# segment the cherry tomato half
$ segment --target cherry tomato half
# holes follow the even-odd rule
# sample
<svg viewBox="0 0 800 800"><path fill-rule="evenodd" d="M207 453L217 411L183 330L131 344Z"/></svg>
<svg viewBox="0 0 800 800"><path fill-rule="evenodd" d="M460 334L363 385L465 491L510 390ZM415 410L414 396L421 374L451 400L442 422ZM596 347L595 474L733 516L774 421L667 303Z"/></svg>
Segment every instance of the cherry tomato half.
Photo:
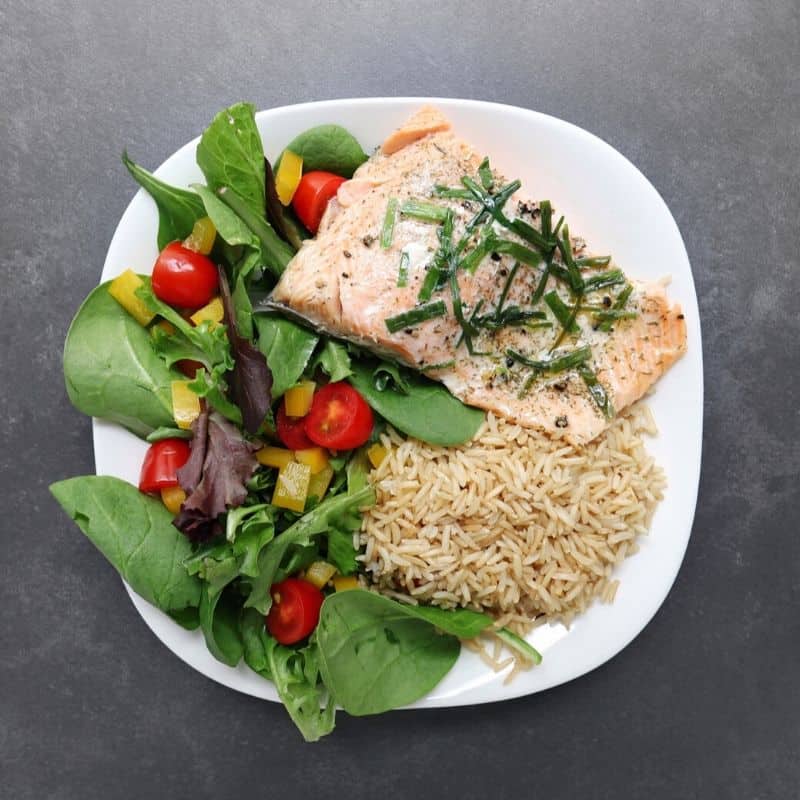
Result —
<svg viewBox="0 0 800 800"><path fill-rule="evenodd" d="M315 628L319 620L320 609L324 598L322 592L309 582L296 578L288 578L270 587L273 603L266 618L266 626L271 635L282 645L291 645L307 637Z"/></svg>
<svg viewBox="0 0 800 800"><path fill-rule="evenodd" d="M312 171L303 175L292 199L292 205L297 215L305 226L311 233L316 234L321 220L330 199L335 196L340 186L346 179L333 173L322 171Z"/></svg>
<svg viewBox="0 0 800 800"><path fill-rule="evenodd" d="M307 437L304 427L304 418L298 418L290 417L286 414L285 401L281 400L276 417L276 429L278 437L287 449L292 450L303 450L313 447L314 443Z"/></svg>
<svg viewBox="0 0 800 800"><path fill-rule="evenodd" d="M173 242L163 249L155 263L152 275L152 287L155 295L165 303L183 308L198 308L208 303L216 293L218 288L218 274L214 263L206 256L184 247L180 242Z"/></svg>
<svg viewBox="0 0 800 800"><path fill-rule="evenodd" d="M372 410L360 394L346 382L338 382L325 385L315 393L310 411L304 419L305 434L316 444L330 449L347 450L362 446L369 438L373 425L373 417Z"/></svg>
<svg viewBox="0 0 800 800"><path fill-rule="evenodd" d="M198 361L189 359L184 359L177 361L175 366L185 375L193 381L196 377L197 370L204 369L204 364Z"/></svg>
<svg viewBox="0 0 800 800"><path fill-rule="evenodd" d="M169 438L152 443L145 456L140 474L139 489L143 492L156 492L164 488L178 486L177 470L185 464L190 455L190 447L186 440L175 438Z"/></svg>

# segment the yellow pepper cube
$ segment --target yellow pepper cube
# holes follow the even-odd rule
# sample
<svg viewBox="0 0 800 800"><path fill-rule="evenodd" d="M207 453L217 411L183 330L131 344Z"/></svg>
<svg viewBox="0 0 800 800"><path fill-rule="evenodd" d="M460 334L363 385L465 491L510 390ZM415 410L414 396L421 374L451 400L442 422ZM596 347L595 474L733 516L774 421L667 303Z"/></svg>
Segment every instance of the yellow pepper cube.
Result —
<svg viewBox="0 0 800 800"><path fill-rule="evenodd" d="M141 278L129 269L111 281L108 290L110 295L132 316L144 327L151 322L155 315L147 306L143 300L136 295L136 290L145 284Z"/></svg>
<svg viewBox="0 0 800 800"><path fill-rule="evenodd" d="M284 397L286 413L288 417L303 417L307 415L311 407L316 386L313 381L303 381L286 391Z"/></svg>
<svg viewBox="0 0 800 800"><path fill-rule="evenodd" d="M199 326L203 321L208 321L212 329L222 322L224 318L224 308L220 297L216 296L206 305L196 311L190 318L194 325Z"/></svg>
<svg viewBox="0 0 800 800"><path fill-rule="evenodd" d="M303 160L301 156L287 150L283 152L275 178L275 184L277 193L280 201L284 206L288 206L291 202L302 177Z"/></svg>
<svg viewBox="0 0 800 800"><path fill-rule="evenodd" d="M259 463L265 466L278 468L282 468L294 460L292 451L283 448L272 446L266 446L256 451L255 456Z"/></svg>
<svg viewBox="0 0 800 800"><path fill-rule="evenodd" d="M329 464L328 456L325 450L319 446L307 449L295 451L294 456L296 461L310 466L312 476L321 472Z"/></svg>
<svg viewBox="0 0 800 800"><path fill-rule="evenodd" d="M388 450L381 443L375 443L367 449L367 455L368 458L373 467L377 469L382 463L388 454Z"/></svg>
<svg viewBox="0 0 800 800"><path fill-rule="evenodd" d="M315 561L309 566L305 572L304 579L309 582L317 588L322 589L331 579L336 573L336 567L325 561Z"/></svg>
<svg viewBox="0 0 800 800"><path fill-rule="evenodd" d="M181 507L187 496L183 489L180 486L161 488L161 498L164 505L171 514L176 515L180 512Z"/></svg>
<svg viewBox="0 0 800 800"><path fill-rule="evenodd" d="M335 591L340 592L359 588L359 584L357 576L354 575L350 576L343 576L339 575L333 578L333 583Z"/></svg>
<svg viewBox="0 0 800 800"><path fill-rule="evenodd" d="M298 512L303 512L306 502L311 475L310 468L306 465L293 461L287 464L279 470L271 503L276 506Z"/></svg>
<svg viewBox="0 0 800 800"><path fill-rule="evenodd" d="M171 388L173 411L173 416L178 427L182 429L190 429L192 422L200 415L200 401L196 394L189 387L189 381L182 381L172 381Z"/></svg>
<svg viewBox="0 0 800 800"><path fill-rule="evenodd" d="M316 474L311 476L308 489L308 497L316 497L318 501L322 500L331 482L334 472L333 468L327 464L321 471Z"/></svg>
<svg viewBox="0 0 800 800"><path fill-rule="evenodd" d="M212 251L216 236L216 229L211 219L207 216L199 219L195 222L192 231L183 243L186 248L207 256Z"/></svg>

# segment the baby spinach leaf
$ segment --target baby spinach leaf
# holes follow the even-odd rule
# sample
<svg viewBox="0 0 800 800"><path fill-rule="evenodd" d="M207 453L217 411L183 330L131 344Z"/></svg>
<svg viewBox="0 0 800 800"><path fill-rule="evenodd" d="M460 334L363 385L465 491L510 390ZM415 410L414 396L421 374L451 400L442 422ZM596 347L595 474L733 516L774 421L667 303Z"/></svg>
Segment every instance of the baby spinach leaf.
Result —
<svg viewBox="0 0 800 800"><path fill-rule="evenodd" d="M410 605L404 606L408 613L432 624L439 629L460 639L473 639L493 624L493 619L485 614L464 608L456 608L448 610L433 606L415 606Z"/></svg>
<svg viewBox="0 0 800 800"><path fill-rule="evenodd" d="M315 636L322 678L334 700L353 716L376 714L414 702L432 690L454 665L460 653L460 641L454 636L440 633L431 623L409 612L408 608L385 597L363 590L352 590L329 595L324 602Z"/></svg>
<svg viewBox="0 0 800 800"><path fill-rule="evenodd" d="M212 655L223 663L233 667L237 665L242 658L244 648L239 627L239 616L241 609L241 597L232 589L213 592L208 584L203 584L201 594L199 609L200 626L208 648Z"/></svg>
<svg viewBox="0 0 800 800"><path fill-rule="evenodd" d="M420 376L412 376L409 372L404 381L406 392L398 391L395 387L388 385L381 391L375 387L375 363L355 361L349 381L364 397L371 407L396 428L406 434L429 443L444 446L453 446L467 442L476 434L485 417L483 411L465 405L450 394L444 386Z"/></svg>
<svg viewBox="0 0 800 800"><path fill-rule="evenodd" d="M196 159L210 189L215 191L223 187L229 187L260 217L265 217L265 172L263 147L255 120L255 107L249 103L237 103L217 114L202 136L197 148Z"/></svg>
<svg viewBox="0 0 800 800"><path fill-rule="evenodd" d="M331 383L343 380L351 375L351 360L345 345L332 339L326 339L321 349L312 362L311 372L319 368L329 376Z"/></svg>
<svg viewBox="0 0 800 800"><path fill-rule="evenodd" d="M351 494L343 494L327 498L311 511L306 513L287 529L278 535L262 550L258 560L259 574L253 579L250 594L244 606L249 608L253 607L263 614L268 612L272 602L269 590L285 556L291 547L304 547L312 544L314 537L334 527L346 529L360 522L360 509L375 502L374 490L369 485Z"/></svg>
<svg viewBox="0 0 800 800"><path fill-rule="evenodd" d="M390 362L381 362L375 369L373 375L373 380L376 390L380 391L384 391L388 388L393 389L402 394L407 395L411 392L408 383L408 372L397 365Z"/></svg>
<svg viewBox="0 0 800 800"><path fill-rule="evenodd" d="M146 436L146 442L153 443L168 438L191 439L192 437L191 431L170 426L164 426L156 429Z"/></svg>
<svg viewBox="0 0 800 800"><path fill-rule="evenodd" d="M201 201L206 213L213 222L218 234L230 245L235 246L241 245L258 249L259 245L258 238L235 212L214 192L207 187L200 184L193 184L192 187L197 194Z"/></svg>
<svg viewBox="0 0 800 800"><path fill-rule="evenodd" d="M142 597L163 611L174 614L200 605L201 580L186 571L183 562L191 553L190 543L172 524L172 516L159 500L139 492L137 488L117 478L106 476L82 476L54 483L50 487L51 493L84 533L106 557L127 583Z"/></svg>
<svg viewBox="0 0 800 800"><path fill-rule="evenodd" d="M148 332L115 301L108 292L108 282L94 289L80 307L68 331L64 351L64 375L68 396L75 407L84 414L107 419L120 424L138 436L145 437L155 429L174 425L171 398L171 381L183 378L181 374L168 368L154 351Z"/></svg>
<svg viewBox="0 0 800 800"><path fill-rule="evenodd" d="M252 609L244 611L241 620L241 628L244 645L244 658L249 667L264 677L273 681L280 698L305 740L309 742L315 741L334 730L336 705L320 680L318 651L313 642L302 648L290 648L280 645L265 630L263 616Z"/></svg>
<svg viewBox="0 0 800 800"><path fill-rule="evenodd" d="M293 247L280 238L269 222L244 202L237 194L227 187L223 187L216 194L236 213L257 237L260 243L265 264L276 278L280 276L295 253Z"/></svg>
<svg viewBox="0 0 800 800"><path fill-rule="evenodd" d="M173 612L167 612L170 618L179 625L187 630L195 630L200 626L199 613L199 609L192 607Z"/></svg>
<svg viewBox="0 0 800 800"><path fill-rule="evenodd" d="M360 165L366 161L368 157L354 136L341 126L333 124L324 124L309 129L295 137L284 149L303 157L303 171L324 170L349 178ZM280 158L275 166L277 171Z"/></svg>
<svg viewBox="0 0 800 800"><path fill-rule="evenodd" d="M272 371L273 379L272 395L274 399L279 398L299 380L320 338L312 332L283 317L271 314L257 313L253 318L258 334L257 345L265 357Z"/></svg>
<svg viewBox="0 0 800 800"><path fill-rule="evenodd" d="M195 221L204 216L203 204L193 192L168 185L131 160L125 151L122 156L122 161L132 176L152 197L156 204L159 216L157 243L160 250L172 241L185 239L191 232Z"/></svg>

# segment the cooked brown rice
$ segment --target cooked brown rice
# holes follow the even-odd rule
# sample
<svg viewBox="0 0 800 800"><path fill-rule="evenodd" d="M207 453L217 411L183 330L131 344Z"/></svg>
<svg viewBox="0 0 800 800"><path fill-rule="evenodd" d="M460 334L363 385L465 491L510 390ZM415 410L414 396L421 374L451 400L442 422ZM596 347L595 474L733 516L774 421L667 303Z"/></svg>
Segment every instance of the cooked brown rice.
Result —
<svg viewBox="0 0 800 800"><path fill-rule="evenodd" d="M402 438L391 430L382 437L389 454L372 476L377 488L377 504L365 513L360 540L365 549L361 558L367 572L380 592L446 607L466 606L490 613L498 622L522 633L545 620L568 623L595 599L612 603L619 582L612 577L615 565L637 550L636 537L646 532L665 485L665 475L645 450L640 435L656 431L648 407L639 403L616 419L605 434L585 447L572 446L490 415L475 438L466 446L444 448ZM484 647L480 655L498 668L500 654Z"/></svg>

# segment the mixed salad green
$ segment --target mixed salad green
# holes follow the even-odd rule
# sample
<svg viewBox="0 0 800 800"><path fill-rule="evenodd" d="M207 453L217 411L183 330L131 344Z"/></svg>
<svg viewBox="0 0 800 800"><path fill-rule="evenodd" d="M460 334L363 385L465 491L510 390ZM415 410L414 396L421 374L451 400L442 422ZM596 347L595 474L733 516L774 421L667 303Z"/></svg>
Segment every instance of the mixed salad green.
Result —
<svg viewBox="0 0 800 800"><path fill-rule="evenodd" d="M150 443L138 487L109 476L83 476L56 482L50 488L59 503L137 593L187 629L201 629L211 655L230 666L243 662L273 685L304 738L310 742L332 731L337 706L354 715L374 714L411 703L428 693L455 664L462 639L471 639L492 625L492 618L470 610L407 605L359 587L357 537L362 509L376 502L368 471L384 456L378 437L388 421L399 432L436 444L455 445L471 439L483 420L483 413L462 404L437 383L305 327L273 311L256 311L304 239L314 234L327 200L367 157L356 139L339 125L320 125L291 140L272 168L264 152L252 104L239 103L219 113L201 137L196 158L207 182L187 190L167 185L124 155L124 165L157 205L159 257L151 275L128 272L93 289L80 308L65 340L64 371L68 396L80 412L116 422ZM523 641L504 631L505 642L536 662L540 656Z"/></svg>

